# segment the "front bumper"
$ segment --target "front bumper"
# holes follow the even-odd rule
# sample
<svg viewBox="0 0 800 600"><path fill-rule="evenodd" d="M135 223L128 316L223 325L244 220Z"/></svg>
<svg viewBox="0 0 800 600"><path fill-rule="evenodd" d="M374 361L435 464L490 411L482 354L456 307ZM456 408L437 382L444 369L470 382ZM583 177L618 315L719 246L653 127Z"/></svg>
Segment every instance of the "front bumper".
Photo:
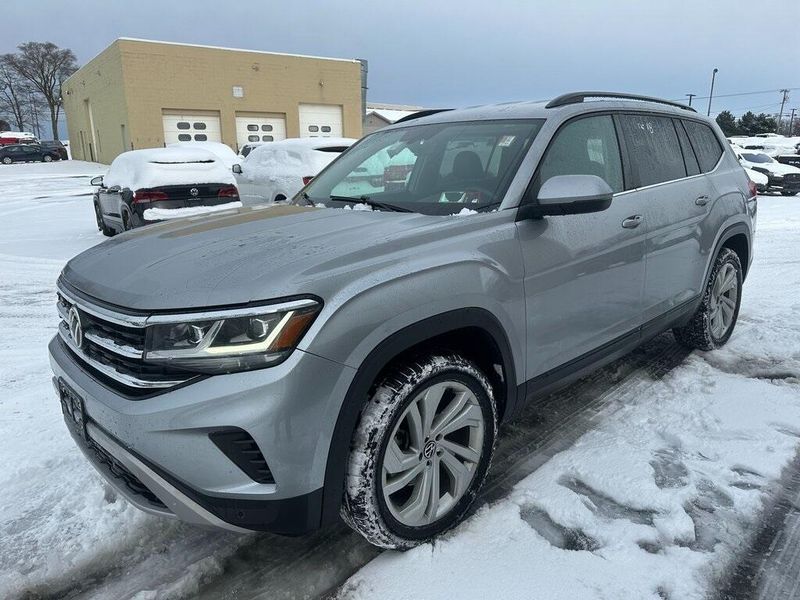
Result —
<svg viewBox="0 0 800 600"><path fill-rule="evenodd" d="M206 378L195 383L140 400L123 397L94 378L57 336L50 342L49 351L57 389L65 387L84 403L85 431L66 418L72 436L92 464L120 493L142 510L199 525L238 531L261 530L293 535L320 527L325 469L330 444L341 403L355 370L297 350L284 363L268 369ZM274 483L256 483L211 441L209 433L232 427L246 431L258 445L274 477Z"/></svg>

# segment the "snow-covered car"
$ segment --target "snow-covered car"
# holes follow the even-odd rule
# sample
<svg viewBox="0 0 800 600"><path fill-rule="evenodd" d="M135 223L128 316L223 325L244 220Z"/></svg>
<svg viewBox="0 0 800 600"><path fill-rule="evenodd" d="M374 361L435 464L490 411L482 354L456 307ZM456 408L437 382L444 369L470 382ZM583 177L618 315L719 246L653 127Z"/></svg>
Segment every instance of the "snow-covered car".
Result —
<svg viewBox="0 0 800 600"><path fill-rule="evenodd" d="M747 149L734 148L736 155L743 167L761 173L768 178L766 191L777 191L786 196L796 195L800 190L800 168L780 163L764 152Z"/></svg>
<svg viewBox="0 0 800 600"><path fill-rule="evenodd" d="M189 142L177 142L166 145L170 148L199 148L207 150L213 154L225 165L230 168L239 161L239 158L233 150L227 145L220 142L200 141L191 141Z"/></svg>
<svg viewBox="0 0 800 600"><path fill-rule="evenodd" d="M286 200L292 197L317 174L357 140L349 138L295 138L266 144L254 148L242 163L233 167L242 202L247 205Z"/></svg>
<svg viewBox="0 0 800 600"><path fill-rule="evenodd" d="M98 229L106 236L165 219L195 215L199 212L209 212L240 206L238 190L230 170L217 156L200 147L170 147L130 151L119 155L112 163L106 175L93 178L91 184L97 186L93 200Z"/></svg>
<svg viewBox="0 0 800 600"><path fill-rule="evenodd" d="M768 179L767 175L749 168L745 167L743 168L751 181L756 184L757 191L762 192L766 191L768 187Z"/></svg>

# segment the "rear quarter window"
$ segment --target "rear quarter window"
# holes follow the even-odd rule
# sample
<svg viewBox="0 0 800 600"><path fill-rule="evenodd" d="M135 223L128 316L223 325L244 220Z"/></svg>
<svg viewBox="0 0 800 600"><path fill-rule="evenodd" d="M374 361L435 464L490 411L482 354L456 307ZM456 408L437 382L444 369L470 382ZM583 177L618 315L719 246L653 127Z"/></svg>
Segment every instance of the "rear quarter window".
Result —
<svg viewBox="0 0 800 600"><path fill-rule="evenodd" d="M619 117L622 130L625 137L628 153L637 183L637 188L683 178L687 175L677 134L671 118L648 114L626 114Z"/></svg>
<svg viewBox="0 0 800 600"><path fill-rule="evenodd" d="M722 155L723 150L719 141L710 126L699 122L686 120L684 123L687 133L690 139L702 171L707 172L713 170Z"/></svg>

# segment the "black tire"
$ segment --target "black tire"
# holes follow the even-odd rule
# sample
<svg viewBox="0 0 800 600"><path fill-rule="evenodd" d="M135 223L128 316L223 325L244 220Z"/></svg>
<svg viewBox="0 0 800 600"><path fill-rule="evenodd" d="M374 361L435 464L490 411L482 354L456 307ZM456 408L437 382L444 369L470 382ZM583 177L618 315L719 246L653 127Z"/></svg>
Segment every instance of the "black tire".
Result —
<svg viewBox="0 0 800 600"><path fill-rule="evenodd" d="M798 194L798 192L785 191L781 191L781 194L784 196L794 196Z"/></svg>
<svg viewBox="0 0 800 600"><path fill-rule="evenodd" d="M497 434L497 409L491 385L485 375L475 364L455 354L444 353L397 366L379 381L364 409L352 440L342 512L343 519L372 544L385 548L406 549L427 541L458 524L469 509L484 481L490 464ZM384 498L383 470L387 447L411 404L418 401L422 393L436 386L447 386L453 384L471 393L469 408L471 415L476 415L475 408L480 407L481 423L475 446L480 448L479 459L470 462L471 476L468 484L463 483L460 498L455 502L455 495L446 490L443 496L440 485L458 488L455 475L445 464L445 444L453 440L452 436L471 435L473 424L436 436L430 455L427 449L435 437L426 438L425 450L409 446L406 450L412 461L419 450L420 475L415 476L411 494L427 495L422 479L428 476L428 470L436 469L436 507L443 497L452 503L442 515L421 526L409 526L396 519ZM456 395L437 399L436 416L446 414L455 401ZM459 408L448 414L466 414ZM399 493L413 484L408 484ZM441 478L444 472L447 480Z"/></svg>
<svg viewBox="0 0 800 600"><path fill-rule="evenodd" d="M732 250L728 248L723 248L718 255L713 265L706 284L702 301L692 318L685 326L673 329L674 335L678 342L687 348L709 351L723 346L729 339L735 327L741 303L743 276L743 269L738 255ZM715 335L712 326L712 317L714 309L714 285L721 270L726 269L729 264L735 271L736 281L735 289L736 293L735 305L730 323L721 335Z"/></svg>
<svg viewBox="0 0 800 600"><path fill-rule="evenodd" d="M53 160L52 156L48 155L44 155L43 158L43 162L52 162Z"/></svg>
<svg viewBox="0 0 800 600"><path fill-rule="evenodd" d="M131 216L128 210L124 209L122 211L122 218L123 232L131 230L133 226L131 219Z"/></svg>
<svg viewBox="0 0 800 600"><path fill-rule="evenodd" d="M12 164L13 160L12 158L8 157L4 157L2 160L3 164L9 165Z"/></svg>
<svg viewBox="0 0 800 600"><path fill-rule="evenodd" d="M108 227L103 219L101 210L99 204L95 202L94 207L95 215L98 229L101 231L104 236L108 237L112 237L116 233L114 229Z"/></svg>

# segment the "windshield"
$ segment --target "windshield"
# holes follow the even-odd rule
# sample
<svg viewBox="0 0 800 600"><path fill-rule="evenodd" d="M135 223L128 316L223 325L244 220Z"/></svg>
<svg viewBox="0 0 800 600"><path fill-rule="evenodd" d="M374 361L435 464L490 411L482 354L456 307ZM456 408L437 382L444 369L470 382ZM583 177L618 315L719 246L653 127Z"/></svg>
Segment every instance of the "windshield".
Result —
<svg viewBox="0 0 800 600"><path fill-rule="evenodd" d="M378 132L365 138L344 154L305 188L305 195L294 200L299 204L311 202L327 206L340 207L347 202L371 204L374 208L417 212L434 215L454 214L465 208L476 211L497 208L522 158L545 120L504 120L420 125Z"/></svg>
<svg viewBox="0 0 800 600"><path fill-rule="evenodd" d="M743 158L748 161L754 163L769 163L774 162L772 158L767 155L763 154L746 153L742 153Z"/></svg>

